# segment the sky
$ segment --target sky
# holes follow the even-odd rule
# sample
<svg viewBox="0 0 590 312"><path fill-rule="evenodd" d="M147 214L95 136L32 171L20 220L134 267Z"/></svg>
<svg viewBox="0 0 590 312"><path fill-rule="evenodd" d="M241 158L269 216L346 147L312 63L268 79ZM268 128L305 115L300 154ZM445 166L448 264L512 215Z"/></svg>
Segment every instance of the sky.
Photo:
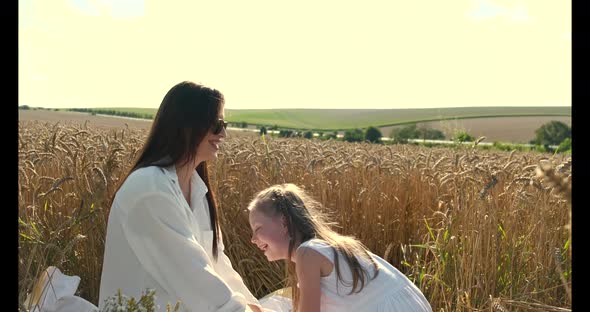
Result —
<svg viewBox="0 0 590 312"><path fill-rule="evenodd" d="M447 1L369 0L357 1L335 0L237 0L233 1L165 0L19 0L19 105L53 108L132 107L157 108L168 90L180 81L189 80L218 89L224 94L228 109L329 108L423 108L485 106L571 106L572 58L571 2L559 0L457 0Z"/></svg>

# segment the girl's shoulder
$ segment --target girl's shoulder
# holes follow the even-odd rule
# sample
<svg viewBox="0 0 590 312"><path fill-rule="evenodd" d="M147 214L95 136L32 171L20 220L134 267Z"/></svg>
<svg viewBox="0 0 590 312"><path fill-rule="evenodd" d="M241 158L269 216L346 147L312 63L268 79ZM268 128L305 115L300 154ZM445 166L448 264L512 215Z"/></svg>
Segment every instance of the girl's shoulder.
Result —
<svg viewBox="0 0 590 312"><path fill-rule="evenodd" d="M322 239L317 238L313 238L301 243L299 247L306 247L315 249L316 248L331 248L332 246L330 243Z"/></svg>
<svg viewBox="0 0 590 312"><path fill-rule="evenodd" d="M314 250L318 252L324 256L329 259L332 259L334 250L332 245L326 241L321 239L316 238L312 238L312 239L306 241L300 244L300 246L296 249L299 250L303 248L308 248Z"/></svg>

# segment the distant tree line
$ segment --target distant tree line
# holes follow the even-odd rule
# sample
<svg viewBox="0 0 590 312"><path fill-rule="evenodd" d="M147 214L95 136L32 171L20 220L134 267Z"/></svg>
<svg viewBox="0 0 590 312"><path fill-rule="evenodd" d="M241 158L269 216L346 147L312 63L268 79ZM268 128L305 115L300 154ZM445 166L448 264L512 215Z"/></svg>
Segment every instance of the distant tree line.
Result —
<svg viewBox="0 0 590 312"><path fill-rule="evenodd" d="M248 123L243 121L239 121L237 122L229 122L228 124L233 127L242 128L246 128L248 127Z"/></svg>
<svg viewBox="0 0 590 312"><path fill-rule="evenodd" d="M416 124L412 124L410 125L393 129L390 135L394 143L404 144L409 142L407 140L414 139L437 140L444 140L445 136L443 132L439 130L423 127L418 128ZM463 140L467 140L471 139L468 136L460 138Z"/></svg>
<svg viewBox="0 0 590 312"><path fill-rule="evenodd" d="M564 140L569 139L571 140L571 127L568 127L565 123L558 121L551 121L544 124L539 128L535 132L535 139L529 142L532 144L547 145L557 145L561 144Z"/></svg>
<svg viewBox="0 0 590 312"><path fill-rule="evenodd" d="M56 111L59 109L55 109L40 107L31 107L28 105L19 105L18 108L20 110L52 110Z"/></svg>
<svg viewBox="0 0 590 312"><path fill-rule="evenodd" d="M529 142L536 146L530 147L522 146L518 144L513 144L496 142L491 146L479 146L486 149L492 148L502 150L521 150L526 149L541 152L552 152L554 147L558 145L557 152L571 152L571 128L559 121L552 121L543 125L535 131L536 135L534 139ZM259 131L260 135L268 135L268 131L279 131L271 135L283 138L305 138L309 139L316 138L322 140L342 140L348 142L360 142L383 143L381 131L376 127L370 126L363 130L359 128L353 129L345 130L342 138L338 138L338 131L331 131L327 132L306 130L290 129L281 129L276 125L271 126L260 126ZM439 130L423 126L419 127L415 124L405 126L393 129L390 134L391 142L386 144L407 144L411 140L446 140L445 134ZM456 143L473 142L477 145L476 139L469 133L465 130L457 129L452 136L451 140ZM241 121L230 123L237 127L247 128L248 123ZM434 143L418 143L428 146L434 146Z"/></svg>
<svg viewBox="0 0 590 312"><path fill-rule="evenodd" d="M551 121L544 124L539 128L535 132L535 139L531 140L530 143L539 145L543 146L547 148L551 145L558 145L557 152L571 153L572 145L572 141L571 137L572 133L572 129L564 123L559 121Z"/></svg>
<svg viewBox="0 0 590 312"><path fill-rule="evenodd" d="M93 115L99 114L119 116L126 117L135 118L148 119L152 119L154 118L153 114L145 113L130 112L114 110L104 109L81 108L71 108L66 111L73 111L78 112L89 113Z"/></svg>

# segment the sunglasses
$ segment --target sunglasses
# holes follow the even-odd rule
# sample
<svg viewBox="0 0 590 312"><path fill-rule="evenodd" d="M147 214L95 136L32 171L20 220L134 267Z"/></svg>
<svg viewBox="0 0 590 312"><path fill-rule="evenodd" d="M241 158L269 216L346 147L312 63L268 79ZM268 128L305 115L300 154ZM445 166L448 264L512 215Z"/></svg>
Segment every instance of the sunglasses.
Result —
<svg viewBox="0 0 590 312"><path fill-rule="evenodd" d="M223 129L227 129L227 127L228 123L224 120L222 119L218 119L212 128L212 131L214 135L217 135L221 133Z"/></svg>

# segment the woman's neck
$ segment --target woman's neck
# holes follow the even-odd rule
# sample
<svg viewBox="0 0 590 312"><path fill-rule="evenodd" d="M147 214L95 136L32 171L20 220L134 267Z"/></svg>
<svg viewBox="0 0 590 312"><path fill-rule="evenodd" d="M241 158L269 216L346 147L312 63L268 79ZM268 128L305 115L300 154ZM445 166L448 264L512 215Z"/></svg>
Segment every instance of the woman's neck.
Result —
<svg viewBox="0 0 590 312"><path fill-rule="evenodd" d="M193 164L189 164L181 165L177 164L175 165L176 169L176 173L181 187L189 188L191 178L193 174L197 167L197 165Z"/></svg>

